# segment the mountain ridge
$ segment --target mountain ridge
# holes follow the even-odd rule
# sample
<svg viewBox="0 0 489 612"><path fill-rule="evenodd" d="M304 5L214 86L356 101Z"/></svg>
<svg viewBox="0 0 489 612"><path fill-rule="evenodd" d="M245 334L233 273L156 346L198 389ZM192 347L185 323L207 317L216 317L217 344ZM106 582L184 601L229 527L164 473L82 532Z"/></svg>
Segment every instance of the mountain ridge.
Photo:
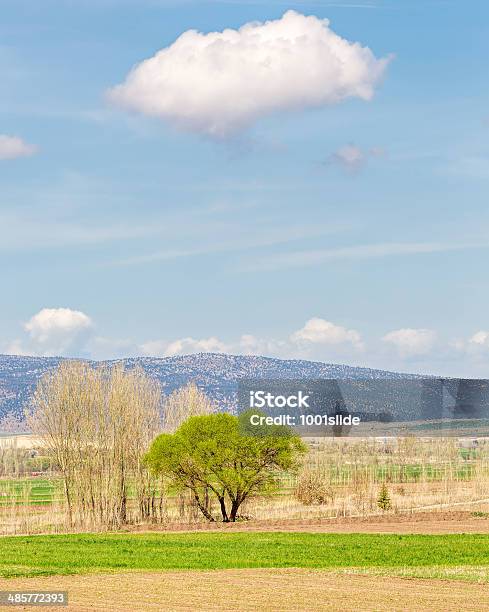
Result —
<svg viewBox="0 0 489 612"><path fill-rule="evenodd" d="M310 379L315 378L416 379L421 375L392 372L384 370L339 364L330 364L318 361L283 359L261 356L231 355L220 353L198 353L194 354L158 358L152 357L132 357L121 359L98 361L86 359L75 359L98 365L111 365L122 362L128 368L139 366L150 376L160 382L163 393L167 394L179 387L193 381L201 388L219 405L226 408L235 407L237 384L240 378ZM69 358L4 355L0 355L0 419L10 415L21 418L40 377L47 372L57 367L61 362L73 360Z"/></svg>

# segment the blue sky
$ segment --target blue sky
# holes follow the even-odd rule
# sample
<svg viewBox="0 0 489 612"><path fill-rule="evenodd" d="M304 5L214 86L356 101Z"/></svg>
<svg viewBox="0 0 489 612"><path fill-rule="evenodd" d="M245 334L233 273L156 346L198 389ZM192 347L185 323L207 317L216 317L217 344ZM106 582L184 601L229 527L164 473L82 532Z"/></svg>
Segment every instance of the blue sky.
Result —
<svg viewBox="0 0 489 612"><path fill-rule="evenodd" d="M489 8L485 2L417 1L283 2L196 2L76 0L3 0L0 28L0 135L20 139L0 163L0 246L2 261L0 351L106 358L132 354L165 355L204 350L259 353L464 376L486 376L489 353L489 278L486 271L489 251L487 191L489 184ZM184 31L214 32L256 21L280 20L287 10L331 21L329 27L341 38L370 48L376 62L390 57L370 101L354 95L337 103L297 104L289 111L277 97L275 107L216 137L208 127L176 119L182 103L164 116L134 111L112 100L108 90L125 82L131 67L171 46ZM191 110L203 102L198 83L188 83ZM301 75L292 73L286 97L292 95ZM229 103L234 120L236 81ZM222 106L213 115L221 122Z"/></svg>

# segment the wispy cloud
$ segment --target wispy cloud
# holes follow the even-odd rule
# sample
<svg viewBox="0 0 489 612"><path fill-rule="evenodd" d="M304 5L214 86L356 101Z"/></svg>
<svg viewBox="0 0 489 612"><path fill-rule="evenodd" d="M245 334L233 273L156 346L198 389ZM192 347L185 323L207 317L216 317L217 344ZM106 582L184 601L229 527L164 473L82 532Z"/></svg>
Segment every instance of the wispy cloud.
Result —
<svg viewBox="0 0 489 612"><path fill-rule="evenodd" d="M244 268L251 271L262 270L272 271L283 268L311 266L337 260L359 260L397 256L416 255L483 248L489 248L489 243L450 243L421 242L417 243L382 243L343 247L328 249L305 250L271 255L256 260L250 265Z"/></svg>
<svg viewBox="0 0 489 612"><path fill-rule="evenodd" d="M264 230L260 232L252 231L247 232L245 227L229 226L220 234L228 236L226 240L206 240L199 248L170 248L163 250L135 256L110 262L110 265L129 266L164 261L169 261L182 258L223 253L234 253L275 246L306 239L328 235L342 230L339 226L330 225L326 226L307 226L301 226L288 227L278 227L273 230Z"/></svg>
<svg viewBox="0 0 489 612"><path fill-rule="evenodd" d="M282 0L206 0L210 3L219 4L250 5L262 5L285 6L289 7L294 6L307 6L352 9L376 9L380 7L380 4L374 0L369 0L353 2L346 1L344 2L339 1L317 0L296 0L292 1ZM172 0L168 0L170 3Z"/></svg>
<svg viewBox="0 0 489 612"><path fill-rule="evenodd" d="M132 224L128 222L107 224L83 223L70 220L61 221L44 218L26 210L24 215L16 215L5 213L0 215L0 251L6 251L17 252L27 250L50 249L97 244L125 240L142 238L157 234L161 229L153 224Z"/></svg>
<svg viewBox="0 0 489 612"><path fill-rule="evenodd" d="M84 0L85 3L98 7L117 6L124 5L128 6L133 5L155 7L177 6L182 4L191 5L200 5L221 4L247 6L251 5L256 6L277 6L290 8L293 7L316 7L354 9L373 9L380 8L382 4L381 0L357 0L353 1L349 0L280 0ZM62 1L71 4L73 0L50 0L58 2Z"/></svg>

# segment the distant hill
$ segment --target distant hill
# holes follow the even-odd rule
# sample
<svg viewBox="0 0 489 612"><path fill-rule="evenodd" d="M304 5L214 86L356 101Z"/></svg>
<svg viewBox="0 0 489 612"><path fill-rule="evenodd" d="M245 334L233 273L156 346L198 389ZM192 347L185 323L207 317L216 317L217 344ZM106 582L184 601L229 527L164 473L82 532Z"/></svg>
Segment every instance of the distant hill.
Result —
<svg viewBox="0 0 489 612"><path fill-rule="evenodd" d="M350 379L406 379L419 378L414 375L396 373L379 370L301 360L286 360L257 356L238 356L208 353L204 353L166 358L130 358L121 360L129 369L140 365L147 374L159 381L165 394L189 382L193 381L221 406L231 408L236 404L237 381L242 378L295 379L327 378ZM0 419L9 414L22 416L38 380L43 374L59 365L61 358L28 357L0 355Z"/></svg>

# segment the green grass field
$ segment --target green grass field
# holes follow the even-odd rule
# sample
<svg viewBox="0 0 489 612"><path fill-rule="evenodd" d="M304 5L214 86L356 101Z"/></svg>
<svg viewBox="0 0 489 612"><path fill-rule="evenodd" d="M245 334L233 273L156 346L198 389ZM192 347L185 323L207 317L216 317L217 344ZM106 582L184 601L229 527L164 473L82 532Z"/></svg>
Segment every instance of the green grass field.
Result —
<svg viewBox="0 0 489 612"><path fill-rule="evenodd" d="M0 479L0 507L13 503L35 505L46 505L63 499L62 483L61 479L31 478L20 478L16 479Z"/></svg>
<svg viewBox="0 0 489 612"><path fill-rule="evenodd" d="M471 568L489 568L489 535L395 535L353 534L269 533L240 533L129 534L91 534L52 536L8 537L0 539L0 576L5 577L111 572L125 570L214 569L241 568L317 568L337 570L352 568L381 570L390 568L399 570L409 568L466 568L469 574Z"/></svg>
<svg viewBox="0 0 489 612"><path fill-rule="evenodd" d="M442 481L446 474L447 469L447 465L415 464L400 465L393 463L394 464L372 466L372 476L375 482L416 483L421 481L430 482L437 482ZM350 481L355 477L356 469L361 473L362 465L359 470L354 466L346 466L331 466L329 470L329 479L332 484L339 484ZM453 475L456 480L465 481L469 480L474 477L476 469L474 464L468 463L459 465L453 471Z"/></svg>

